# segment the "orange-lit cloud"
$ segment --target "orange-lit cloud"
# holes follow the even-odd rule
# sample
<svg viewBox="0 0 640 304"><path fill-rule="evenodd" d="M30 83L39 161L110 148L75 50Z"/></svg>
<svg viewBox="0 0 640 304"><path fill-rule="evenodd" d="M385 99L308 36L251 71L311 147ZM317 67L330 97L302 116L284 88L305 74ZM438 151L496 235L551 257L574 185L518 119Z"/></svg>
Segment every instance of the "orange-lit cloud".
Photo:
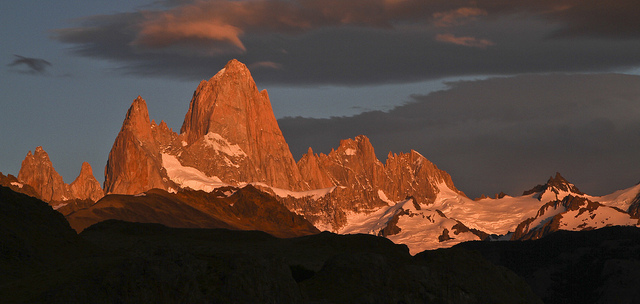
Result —
<svg viewBox="0 0 640 304"><path fill-rule="evenodd" d="M385 13L385 5L382 1L356 0L349 1L335 0L282 1L256 0L238 1L218 0L197 1L160 12L154 11L143 11L144 21L137 25L138 33L131 45L153 49L169 48L184 45L205 45L209 53L242 52L247 51L241 37L246 33L301 33L318 28L351 25L357 25L371 27L389 27L389 18Z"/></svg>
<svg viewBox="0 0 640 304"><path fill-rule="evenodd" d="M565 71L596 71L638 66L640 47L640 0L616 0L615 5L602 1L564 0L503 0L481 1L457 0L160 0L145 10L83 18L77 27L54 31L54 39L72 46L71 51L81 56L103 59L123 63L122 71L145 75L159 75L197 79L210 76L212 67L222 66L233 57L249 64L260 63L254 76L264 81L275 83L326 84L362 84L415 81L437 77L477 74ZM464 62L457 57L461 53L451 53L451 45L464 47Z"/></svg>
<svg viewBox="0 0 640 304"><path fill-rule="evenodd" d="M231 46L237 50L247 51L240 38L243 31L237 27L227 24L223 24L216 20L195 20L187 21L187 19L168 14L162 14L161 17L150 20L141 24L141 29L138 34L132 45L141 46L151 48L164 48L190 41L195 42L200 41L219 42L219 50L213 50L212 53L222 53Z"/></svg>
<svg viewBox="0 0 640 304"><path fill-rule="evenodd" d="M492 41L485 39L480 39L473 37L463 36L465 37L458 37L451 34L438 34L435 38L437 41L459 45L470 47L485 48L494 45Z"/></svg>
<svg viewBox="0 0 640 304"><path fill-rule="evenodd" d="M263 68L274 69L281 69L282 67L282 65L278 63L270 61L259 61L261 62L256 62L249 65L249 68L252 69L259 69Z"/></svg>
<svg viewBox="0 0 640 304"><path fill-rule="evenodd" d="M433 13L434 25L438 27L448 27L463 24L468 21L478 16L483 16L487 15L487 11L481 9L469 7L464 7L449 11Z"/></svg>

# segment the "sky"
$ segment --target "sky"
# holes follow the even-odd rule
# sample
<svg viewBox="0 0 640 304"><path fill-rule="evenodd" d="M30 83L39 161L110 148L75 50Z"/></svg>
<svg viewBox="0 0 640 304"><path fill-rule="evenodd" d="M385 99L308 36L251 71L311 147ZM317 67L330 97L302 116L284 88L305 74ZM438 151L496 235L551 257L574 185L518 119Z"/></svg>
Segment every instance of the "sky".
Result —
<svg viewBox="0 0 640 304"><path fill-rule="evenodd" d="M76 0L40 1L0 1L0 137L0 172L16 175L27 152L43 145L57 170L68 184L78 175L83 160L90 163L99 182L104 179L104 164L129 106L138 95L146 99L151 118L179 131L192 95L200 80L211 77L232 58L247 64L259 88L268 90L276 117L296 160L311 146L315 152L327 153L343 139L361 134L369 136L382 163L390 151L397 153L414 149L452 175L455 185L470 197L501 192L516 196L559 172L585 192L598 196L632 186L640 181L640 88L640 3L636 0L595 1L573 0L503 0L481 1L441 0L145 0L84 1Z"/></svg>

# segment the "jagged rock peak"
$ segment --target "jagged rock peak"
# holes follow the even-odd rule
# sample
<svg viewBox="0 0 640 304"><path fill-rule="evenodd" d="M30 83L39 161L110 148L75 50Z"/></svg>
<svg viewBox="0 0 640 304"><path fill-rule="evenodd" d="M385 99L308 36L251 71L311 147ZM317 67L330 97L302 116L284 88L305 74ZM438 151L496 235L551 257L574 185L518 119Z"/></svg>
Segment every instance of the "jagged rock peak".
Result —
<svg viewBox="0 0 640 304"><path fill-rule="evenodd" d="M377 162L378 160L375 154L374 148L370 141L368 137L364 135L359 135L352 139L347 139L341 140L338 149L334 152L342 155L351 156L360 156L358 157L365 161L370 161Z"/></svg>
<svg viewBox="0 0 640 304"><path fill-rule="evenodd" d="M557 171L555 175L550 177L545 184L538 185L529 190L523 192L523 195L529 195L537 193L536 195L538 199L542 201L557 200L562 200L565 195L570 193L576 195L585 195L576 186L572 184L568 181Z"/></svg>
<svg viewBox="0 0 640 304"><path fill-rule="evenodd" d="M205 174L218 176L227 182L251 181L264 182L274 187L289 189L304 189L298 168L276 120L266 91L259 92L246 66L236 60L231 60L224 68L208 81L202 81L194 93L180 131L184 145L198 153L197 158L189 159L186 156L180 159L183 165L200 168ZM215 138L229 146L235 147L245 158L232 160L237 169L238 173L226 172L219 176L220 172L214 168L201 168L198 157L213 157L211 151L195 151L200 142L207 142L206 138Z"/></svg>
<svg viewBox="0 0 640 304"><path fill-rule="evenodd" d="M550 187L553 187L559 190L561 190L578 194L583 194L576 186L572 184L563 177L562 178L561 174L557 171L555 177L550 177L546 184Z"/></svg>
<svg viewBox="0 0 640 304"><path fill-rule="evenodd" d="M236 131L240 131L236 125L242 127L246 124L245 120L249 118L255 119L255 117L246 117L250 109L256 109L268 107L268 112L263 115L273 115L266 91L260 93L247 67L238 61L234 59L225 64L227 65L208 81L201 81L194 94L180 131L181 134L185 134L187 141L190 144L210 132L215 131L227 139ZM221 129L230 128L227 134L220 133Z"/></svg>
<svg viewBox="0 0 640 304"><path fill-rule="evenodd" d="M92 168L89 163L83 162L80 172L78 176L70 185L70 189L74 198L83 199L89 199L95 202L101 198L104 194L104 193L100 184L94 176Z"/></svg>
<svg viewBox="0 0 640 304"><path fill-rule="evenodd" d="M55 170L51 161L46 151L40 145L35 149L33 155L30 150L22 163L18 176L18 180L33 187L40 197L47 202L67 200L69 197L68 185L65 184L61 175Z"/></svg>
<svg viewBox="0 0 640 304"><path fill-rule="evenodd" d="M160 150L154 137L147 107L145 100L138 96L132 103L126 115L121 129L115 140L109 155L105 169L104 194L136 194L154 188L168 189L163 177Z"/></svg>
<svg viewBox="0 0 640 304"><path fill-rule="evenodd" d="M126 114L122 127L121 132L126 129L134 133L138 137L142 140L152 138L151 131L151 124L147 106L146 101L139 95L132 103Z"/></svg>

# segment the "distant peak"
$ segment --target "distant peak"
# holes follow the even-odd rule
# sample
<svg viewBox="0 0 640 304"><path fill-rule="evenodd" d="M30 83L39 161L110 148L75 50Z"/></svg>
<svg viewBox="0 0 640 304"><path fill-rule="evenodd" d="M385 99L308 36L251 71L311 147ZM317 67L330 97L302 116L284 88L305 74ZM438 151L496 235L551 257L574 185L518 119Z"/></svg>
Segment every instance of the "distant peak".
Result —
<svg viewBox="0 0 640 304"><path fill-rule="evenodd" d="M556 172L555 177L550 177L546 184L548 188L555 188L561 190L568 191L579 194L583 194L575 186L568 181L558 172Z"/></svg>
<svg viewBox="0 0 640 304"><path fill-rule="evenodd" d="M554 183L568 183L568 181L563 177L562 176L559 172L556 172L555 177L550 177L547 183L547 184Z"/></svg>
<svg viewBox="0 0 640 304"><path fill-rule="evenodd" d="M523 195L529 195L535 193L540 193L539 200L546 192L550 191L557 194L561 191L572 193L580 195L584 194L576 186L572 184L568 181L558 172L556 172L555 176L551 176L546 183L542 185L538 185L531 189L524 192L523 191Z"/></svg>

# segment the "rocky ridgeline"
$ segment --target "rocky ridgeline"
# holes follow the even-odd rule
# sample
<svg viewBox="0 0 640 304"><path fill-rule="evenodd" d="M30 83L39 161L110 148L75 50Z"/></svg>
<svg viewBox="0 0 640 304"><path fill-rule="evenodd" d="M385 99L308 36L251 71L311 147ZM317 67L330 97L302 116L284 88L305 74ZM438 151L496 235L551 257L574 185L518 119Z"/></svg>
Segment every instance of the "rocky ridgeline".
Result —
<svg viewBox="0 0 640 304"><path fill-rule="evenodd" d="M90 166L85 163L78 178L69 185L64 183L41 146L25 158L16 183L27 185L40 197L65 215L89 207L86 224L105 219L105 207L118 209L109 218L127 219L126 208L134 208L125 201L148 201L130 196L143 195L152 189L164 190L169 195L191 190L211 192L220 187L242 188L250 184L275 198L289 210L303 217L319 229L336 232L380 234L400 243L410 244L412 251L451 246L462 241L508 234L512 239L538 238L560 229L570 230L593 229L611 225L636 225L640 208L639 187L630 188L616 198L596 198L582 193L559 174L516 198L501 194L492 199L486 197L472 201L456 188L449 174L439 169L418 152L390 153L384 163L377 158L373 146L365 135L343 140L327 154L313 152L312 148L296 163L277 123L266 91L259 91L247 67L236 60L232 60L209 81L201 80L191 99L180 133L175 132L163 121L158 124L150 119L146 101L139 96L132 103L111 149L105 169L104 192L94 177ZM233 212L221 210L205 210L205 217L225 216ZM161 216L163 222L176 227L191 227L188 222L178 223L172 219ZM138 212L137 221L154 222L154 215ZM111 197L101 204L93 204L105 195L126 195L116 200ZM117 200L118 206L109 205Z"/></svg>
<svg viewBox="0 0 640 304"><path fill-rule="evenodd" d="M99 183L94 176L90 164L83 162L79 176L70 184L66 184L63 180L62 176L55 170L47 152L40 146L35 149L33 154L30 150L23 161L17 178L17 182L28 185L33 188L38 197L54 206L65 204L65 202L76 200L89 200L95 202L103 196L103 191Z"/></svg>
<svg viewBox="0 0 640 304"><path fill-rule="evenodd" d="M163 121L157 126L149 117L145 101L140 96L132 103L110 153L105 172L105 194L137 194L155 188L173 191L180 188L163 167L163 154L177 158L182 166L196 169L206 175L228 185L237 186L247 183L256 183L266 191L271 187L299 192L334 187L334 191L321 199L302 196L280 197L283 203L316 224L324 221L334 232L344 224L346 211L364 212L388 205L388 200L399 201L411 196L420 203L427 204L435 198L441 183L463 195L454 186L450 176L415 151L405 154L390 154L386 164L382 164L376 157L369 139L364 136L343 140L337 149L328 154L316 154L311 150L296 164L274 116L267 92L258 90L246 66L233 59L219 72L209 80L200 83L194 93L179 134L168 128Z"/></svg>

